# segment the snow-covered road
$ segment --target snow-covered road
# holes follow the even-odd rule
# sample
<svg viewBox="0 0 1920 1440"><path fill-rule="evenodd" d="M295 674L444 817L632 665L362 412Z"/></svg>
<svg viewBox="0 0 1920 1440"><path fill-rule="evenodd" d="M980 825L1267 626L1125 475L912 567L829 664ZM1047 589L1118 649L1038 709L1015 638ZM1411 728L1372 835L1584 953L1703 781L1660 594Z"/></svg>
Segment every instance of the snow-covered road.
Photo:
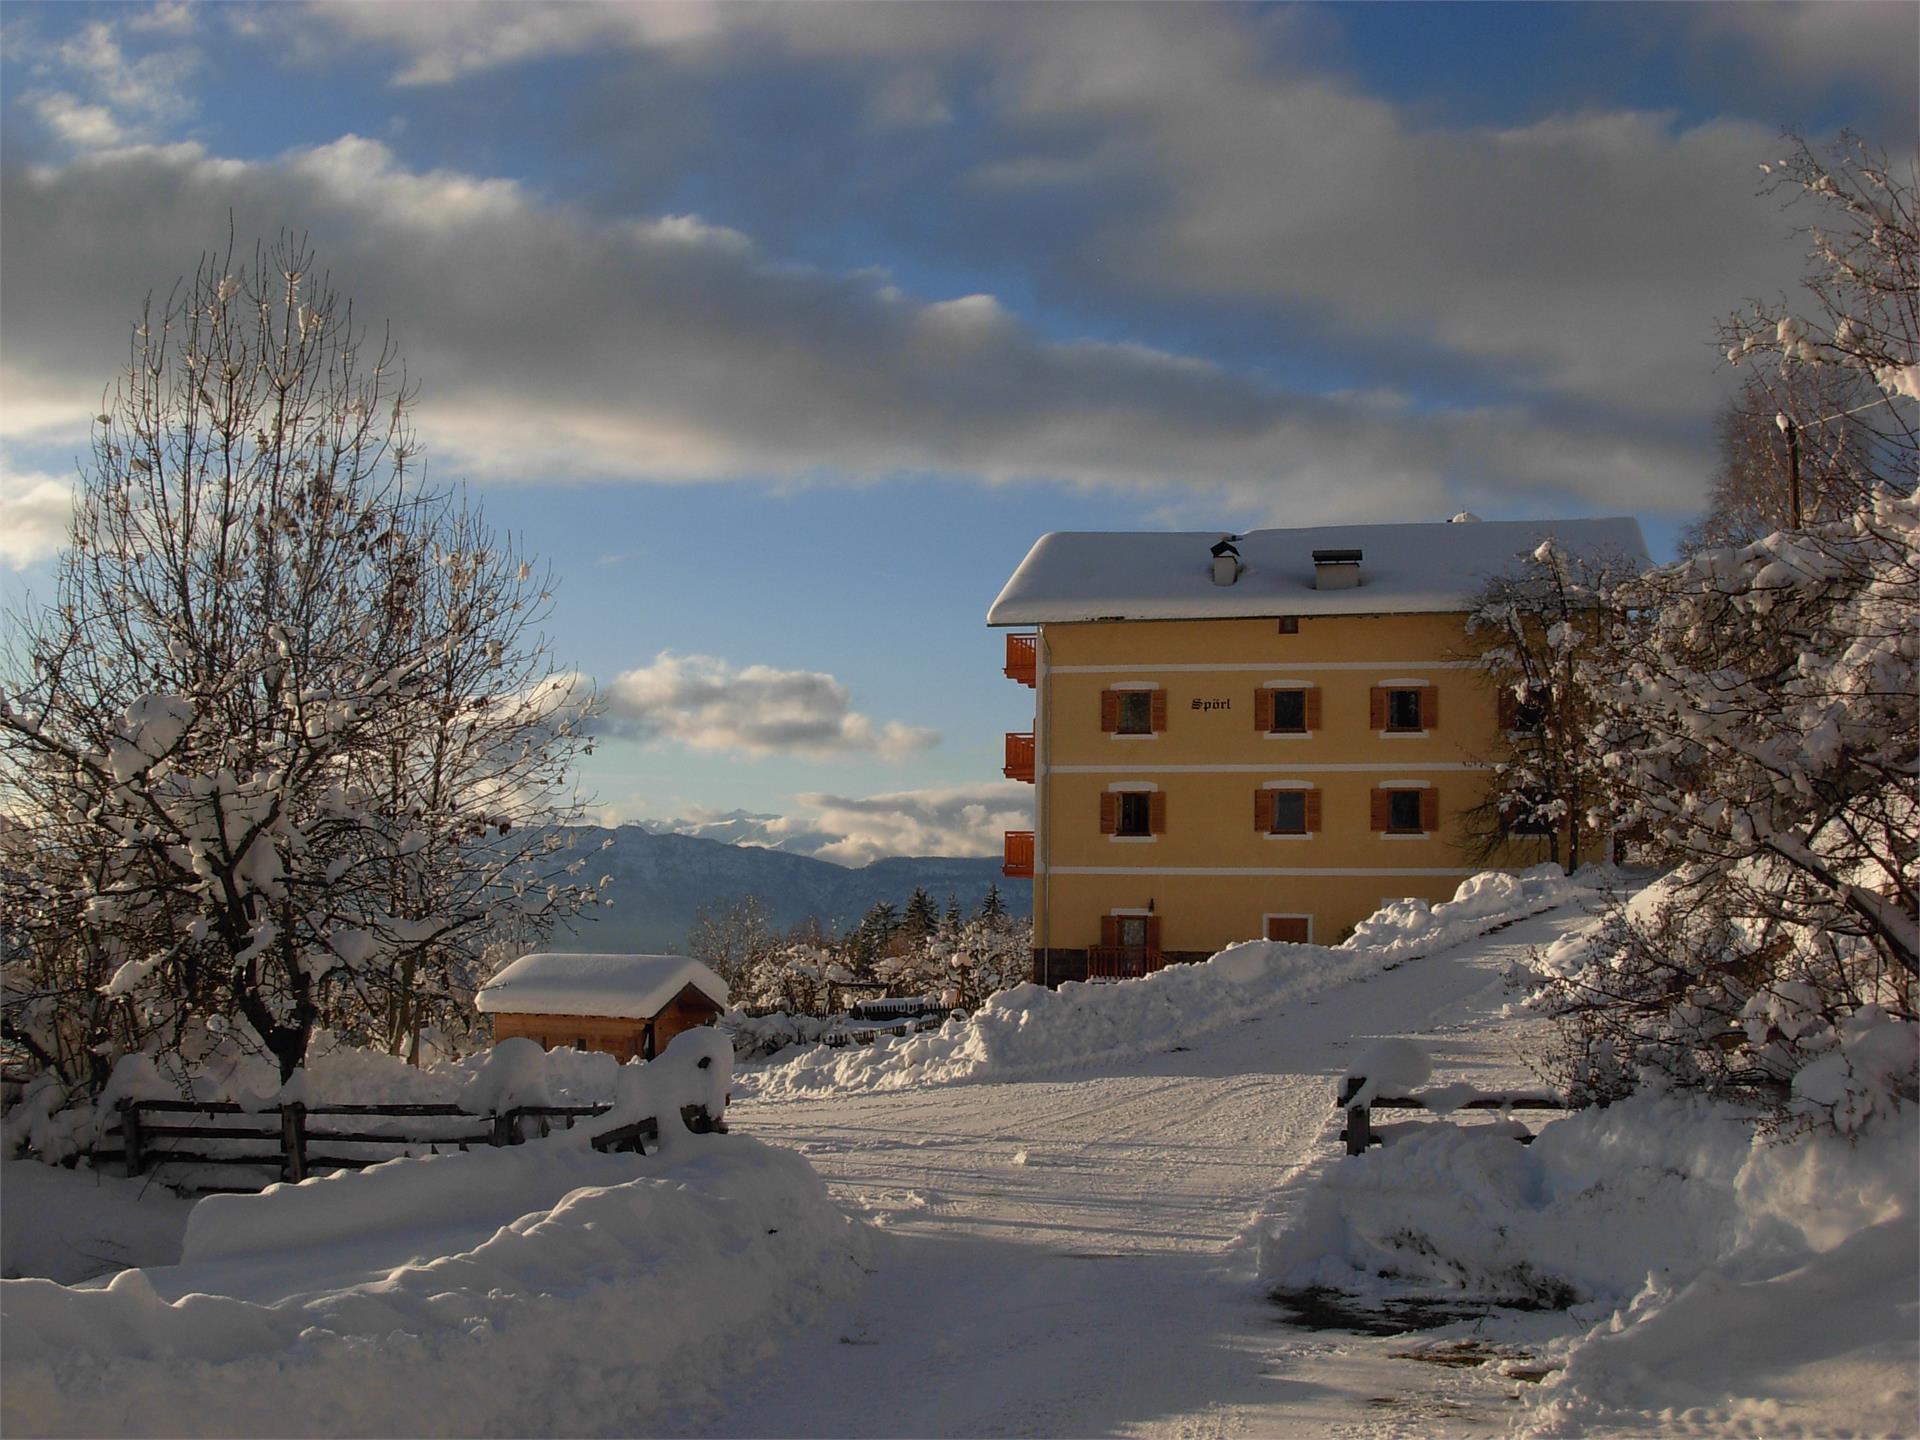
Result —
<svg viewBox="0 0 1920 1440"><path fill-rule="evenodd" d="M1505 1432L1501 1387L1483 1370L1454 1371L1391 1357L1400 1344L1286 1326L1251 1283L1252 1257L1233 1245L1271 1194L1306 1167L1331 1162L1330 1095L1349 1059L1379 1035L1418 1035L1433 1052L1436 1082L1470 1080L1487 1089L1538 1083L1523 1058L1542 1038L1538 1021L1494 1018L1507 1001L1499 977L1511 961L1590 919L1570 906L1195 1041L1191 1047L1105 1069L1083 1063L1056 1078L736 1104L737 1129L804 1152L844 1204L891 1232L869 1284L745 1374L723 1409L689 1416L685 1433L724 1435L1081 1435L1198 1436Z"/></svg>

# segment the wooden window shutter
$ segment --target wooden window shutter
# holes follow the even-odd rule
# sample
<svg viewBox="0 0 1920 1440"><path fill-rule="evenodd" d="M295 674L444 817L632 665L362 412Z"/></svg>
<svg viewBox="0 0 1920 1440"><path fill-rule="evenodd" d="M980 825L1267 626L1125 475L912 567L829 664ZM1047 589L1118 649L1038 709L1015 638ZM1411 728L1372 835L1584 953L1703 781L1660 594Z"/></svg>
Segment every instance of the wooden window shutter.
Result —
<svg viewBox="0 0 1920 1440"><path fill-rule="evenodd" d="M1105 793L1100 796L1100 832L1104 835L1117 834L1120 803L1120 796L1115 793Z"/></svg>
<svg viewBox="0 0 1920 1440"><path fill-rule="evenodd" d="M1151 915L1146 918L1145 927L1145 939L1146 945L1150 950L1158 951L1160 946L1161 926L1160 916Z"/></svg>
<svg viewBox="0 0 1920 1440"><path fill-rule="evenodd" d="M1322 821L1322 812L1321 791L1314 789L1306 792L1304 799L1304 829L1310 833L1320 832Z"/></svg>
<svg viewBox="0 0 1920 1440"><path fill-rule="evenodd" d="M1254 691L1254 724L1256 731L1264 732L1272 730L1274 709L1273 694L1271 690L1261 687Z"/></svg>
<svg viewBox="0 0 1920 1440"><path fill-rule="evenodd" d="M1154 791L1149 796L1149 834L1163 834L1166 827L1166 797L1164 792Z"/></svg>
<svg viewBox="0 0 1920 1440"><path fill-rule="evenodd" d="M1421 827L1424 832L1432 833L1438 831L1438 796L1436 790L1428 789L1420 792L1420 807Z"/></svg>
<svg viewBox="0 0 1920 1440"><path fill-rule="evenodd" d="M1427 730L1436 729L1438 722L1438 695L1436 686L1428 685L1420 689L1420 706L1421 728Z"/></svg>
<svg viewBox="0 0 1920 1440"><path fill-rule="evenodd" d="M1314 687L1307 690L1304 704L1305 712L1305 727L1309 732L1319 731L1322 727L1322 693L1320 687Z"/></svg>
<svg viewBox="0 0 1920 1440"><path fill-rule="evenodd" d="M1388 723L1388 691L1380 687L1371 687L1369 694L1369 728L1376 731L1385 731Z"/></svg>
<svg viewBox="0 0 1920 1440"><path fill-rule="evenodd" d="M1120 945L1120 917L1111 915L1100 916L1100 942L1102 946L1114 947Z"/></svg>
<svg viewBox="0 0 1920 1440"><path fill-rule="evenodd" d="M1383 789L1374 789L1371 793L1371 829L1377 832L1385 832L1391 828L1391 792Z"/></svg>
<svg viewBox="0 0 1920 1440"><path fill-rule="evenodd" d="M1150 728L1155 734L1167 730L1167 697L1165 691L1158 690L1151 692L1150 707Z"/></svg>
<svg viewBox="0 0 1920 1440"><path fill-rule="evenodd" d="M1503 684L1498 691L1496 698L1497 727L1504 732L1511 732L1517 728L1517 699L1511 687Z"/></svg>
<svg viewBox="0 0 1920 1440"><path fill-rule="evenodd" d="M1113 733L1118 732L1120 721L1120 700L1118 692L1111 690L1102 690L1100 698L1100 721L1102 732Z"/></svg>
<svg viewBox="0 0 1920 1440"><path fill-rule="evenodd" d="M1254 791L1254 825L1256 830L1263 833L1272 831L1273 813L1273 792L1263 788Z"/></svg>

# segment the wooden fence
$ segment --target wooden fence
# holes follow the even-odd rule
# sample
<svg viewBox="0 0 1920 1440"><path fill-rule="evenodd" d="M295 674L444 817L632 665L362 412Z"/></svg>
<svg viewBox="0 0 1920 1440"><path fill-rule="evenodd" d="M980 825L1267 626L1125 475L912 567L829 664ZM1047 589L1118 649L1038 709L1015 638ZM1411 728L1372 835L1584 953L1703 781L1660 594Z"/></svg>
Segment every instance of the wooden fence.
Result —
<svg viewBox="0 0 1920 1440"><path fill-rule="evenodd" d="M577 1120L607 1113L612 1105L519 1106L495 1113L472 1113L450 1104L324 1105L287 1104L253 1111L233 1103L169 1100L122 1101L118 1107L121 1150L95 1148L94 1162L122 1160L129 1177L165 1164L278 1170L281 1180L296 1183L318 1170L363 1169L392 1156L347 1155L328 1150L330 1146L392 1146L401 1150L466 1150L474 1146L502 1147L521 1144L535 1126L540 1137L550 1134L556 1123L569 1130ZM658 1120L650 1117L593 1138L595 1149L644 1151L645 1142L659 1140ZM726 1133L725 1117L715 1120L702 1105L683 1106L681 1119L694 1133ZM365 1127L382 1119L399 1122L376 1130ZM259 1189L259 1184L203 1189ZM210 1149L207 1141L241 1148ZM182 1142L200 1142L195 1149L182 1149Z"/></svg>
<svg viewBox="0 0 1920 1440"><path fill-rule="evenodd" d="M1363 1076L1349 1076L1344 1079L1338 1091L1337 1104L1345 1116L1345 1125L1339 1134L1348 1156L1361 1155L1372 1145L1384 1143L1384 1137L1374 1130L1371 1123L1371 1110L1408 1110L1431 1113L1437 1109L1427 1097L1417 1094L1373 1097L1369 1103L1357 1105L1350 1103L1367 1082ZM1483 1093L1471 1099L1438 1107L1448 1113L1457 1110L1493 1110L1507 1112L1519 1110L1564 1112L1573 1108L1562 1098L1539 1092ZM1513 1138L1529 1144L1536 1137L1531 1133L1524 1132Z"/></svg>

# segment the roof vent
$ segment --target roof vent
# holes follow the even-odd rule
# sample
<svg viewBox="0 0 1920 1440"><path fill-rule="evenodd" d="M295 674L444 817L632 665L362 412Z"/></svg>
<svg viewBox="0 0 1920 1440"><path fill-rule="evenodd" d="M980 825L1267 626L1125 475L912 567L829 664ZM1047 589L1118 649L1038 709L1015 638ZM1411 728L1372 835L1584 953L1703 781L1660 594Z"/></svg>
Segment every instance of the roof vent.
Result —
<svg viewBox="0 0 1920 1440"><path fill-rule="evenodd" d="M1362 551L1358 549L1317 549L1312 552L1315 569L1315 588L1325 590L1356 588L1362 583L1360 570Z"/></svg>
<svg viewBox="0 0 1920 1440"><path fill-rule="evenodd" d="M1232 541L1238 537L1229 536L1222 539L1211 547L1211 579L1216 586L1232 586L1244 568L1240 560L1238 551Z"/></svg>

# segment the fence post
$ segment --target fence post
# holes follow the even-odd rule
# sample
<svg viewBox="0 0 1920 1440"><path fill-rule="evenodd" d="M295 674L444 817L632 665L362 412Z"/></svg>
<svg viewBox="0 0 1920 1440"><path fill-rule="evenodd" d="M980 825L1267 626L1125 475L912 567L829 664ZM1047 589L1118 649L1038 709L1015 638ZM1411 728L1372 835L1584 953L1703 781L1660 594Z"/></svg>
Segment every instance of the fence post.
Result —
<svg viewBox="0 0 1920 1440"><path fill-rule="evenodd" d="M306 1178L305 1133L305 1105L300 1102L280 1106L283 1156L283 1178L292 1183L299 1183Z"/></svg>
<svg viewBox="0 0 1920 1440"><path fill-rule="evenodd" d="M128 1177L135 1177L142 1173L144 1160L139 1115L136 1100L122 1099L118 1105L123 1142L125 1170Z"/></svg>
<svg viewBox="0 0 1920 1440"><path fill-rule="evenodd" d="M494 1147L499 1148L508 1147L518 1143L516 1111L508 1110L493 1116L490 1144Z"/></svg>
<svg viewBox="0 0 1920 1440"><path fill-rule="evenodd" d="M1368 1105L1352 1105L1348 1103L1365 1086L1365 1077L1351 1075L1343 1082L1339 1094L1339 1104L1344 1108L1346 1117L1345 1140L1346 1153L1350 1156L1363 1155L1371 1144L1370 1111Z"/></svg>

